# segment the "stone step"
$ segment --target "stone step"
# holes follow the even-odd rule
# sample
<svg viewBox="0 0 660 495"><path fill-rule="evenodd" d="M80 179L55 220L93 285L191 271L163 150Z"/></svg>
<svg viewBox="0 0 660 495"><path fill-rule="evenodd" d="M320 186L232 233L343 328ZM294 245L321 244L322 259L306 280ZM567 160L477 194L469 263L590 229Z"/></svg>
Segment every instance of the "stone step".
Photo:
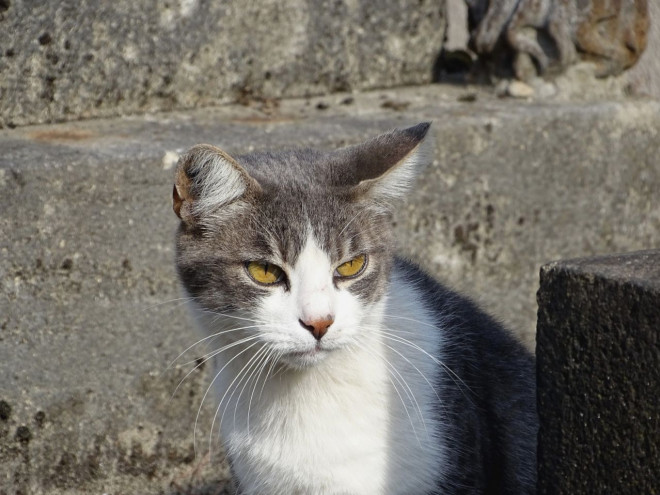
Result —
<svg viewBox="0 0 660 495"><path fill-rule="evenodd" d="M429 271L477 299L533 347L539 267L548 260L649 248L660 243L660 168L655 157L660 156L660 103L652 100L593 101L546 103L497 98L484 89L435 85L291 100L254 100L242 105L105 120L95 120L0 130L0 377L0 491L38 493L194 493L228 476L216 444L211 461L206 456L214 402L207 398L197 425L197 459L192 448L196 415L209 380L204 373L193 373L176 389L198 355L186 355L167 368L180 352L196 341L173 271L173 237L177 222L169 204L176 154L201 141L217 145L231 153L305 146L331 148L360 141L389 129L432 119L436 156L396 218L403 251L421 262Z"/></svg>

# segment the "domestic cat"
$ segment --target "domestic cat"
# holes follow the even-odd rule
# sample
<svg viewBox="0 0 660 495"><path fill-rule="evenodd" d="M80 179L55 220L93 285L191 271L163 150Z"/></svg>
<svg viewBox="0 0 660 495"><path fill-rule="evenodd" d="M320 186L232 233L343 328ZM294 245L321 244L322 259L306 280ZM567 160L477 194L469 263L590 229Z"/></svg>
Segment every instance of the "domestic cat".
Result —
<svg viewBox="0 0 660 495"><path fill-rule="evenodd" d="M467 299L439 284L410 262L396 256L391 216L405 195L410 193L417 172L430 161L431 146L426 137L430 124L424 123L389 132L358 145L328 152L309 150L254 153L234 158L214 146L198 145L182 156L177 166L173 196L174 211L181 220L176 243L176 267L194 315L214 351L203 357L214 362L213 384L218 394L217 424L240 494L385 494L534 493L536 473L536 419L533 357L498 324Z"/></svg>

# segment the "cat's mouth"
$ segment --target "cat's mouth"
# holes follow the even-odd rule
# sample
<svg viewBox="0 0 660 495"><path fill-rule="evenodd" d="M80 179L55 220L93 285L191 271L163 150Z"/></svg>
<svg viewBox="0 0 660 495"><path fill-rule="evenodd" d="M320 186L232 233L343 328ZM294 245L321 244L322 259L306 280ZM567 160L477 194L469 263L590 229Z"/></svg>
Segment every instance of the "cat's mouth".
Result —
<svg viewBox="0 0 660 495"><path fill-rule="evenodd" d="M321 347L321 343L317 343L313 348L308 350L302 351L295 351L288 354L290 356L297 357L301 357L314 356L320 353L327 352L327 349Z"/></svg>
<svg viewBox="0 0 660 495"><path fill-rule="evenodd" d="M325 349L322 349L320 345L316 344L314 348L307 351L296 351L289 354L291 356L301 357L302 356L314 356L320 352L325 352Z"/></svg>
<svg viewBox="0 0 660 495"><path fill-rule="evenodd" d="M283 356L283 360L288 364L296 368L304 368L315 365L324 360L327 355L331 353L331 349L327 348L318 343L313 348L306 350L289 352Z"/></svg>

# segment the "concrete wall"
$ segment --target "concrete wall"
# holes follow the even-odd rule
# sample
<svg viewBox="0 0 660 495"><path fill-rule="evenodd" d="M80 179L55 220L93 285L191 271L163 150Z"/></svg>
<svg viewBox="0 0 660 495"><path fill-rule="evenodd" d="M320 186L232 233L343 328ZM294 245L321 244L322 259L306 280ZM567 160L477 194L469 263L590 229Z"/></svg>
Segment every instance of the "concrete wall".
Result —
<svg viewBox="0 0 660 495"><path fill-rule="evenodd" d="M328 148L354 143L394 127L432 119L437 154L397 219L402 249L420 260L435 275L475 297L533 347L539 266L551 259L660 246L660 171L655 157L660 156L660 103L639 101L546 104L497 99L484 90L438 86L284 101L269 113L241 105L189 112L0 130L0 460L0 493L60 494L117 493L213 493L228 475L216 446L212 460L205 458L214 400L206 400L198 425L199 456L192 450L195 417L209 378L196 372L172 395L196 356L187 356L166 368L196 337L181 301L173 266L173 236L176 222L170 203L175 154L200 141L216 144L231 152L300 146Z"/></svg>
<svg viewBox="0 0 660 495"><path fill-rule="evenodd" d="M50 0L39 2L5 0L0 3L0 127L135 113L201 107L254 98L295 96L430 82L433 63L441 48L445 27L443 0L415 2L413 7L407 0L372 1L368 0L226 0L216 1L182 0L105 1L85 0Z"/></svg>
<svg viewBox="0 0 660 495"><path fill-rule="evenodd" d="M660 482L660 375L660 250L641 252L557 262L544 266L541 271L541 284L538 295L539 305L537 342L539 423L539 494L657 493Z"/></svg>
<svg viewBox="0 0 660 495"><path fill-rule="evenodd" d="M6 0L0 2L0 30L4 35L0 47L0 127L13 126L209 106L238 101L248 104L274 98L326 94L337 91L374 89L429 82L446 33L448 46L453 49L467 40L464 0L423 0L412 4L405 0L339 0L333 3L325 0L227 0L204 2L197 0L159 0L100 2L89 0L42 1ZM660 27L660 4L650 1L651 25L648 50L633 70L609 84L594 83L592 73L572 75L559 84L561 94L573 97L600 91L612 95L624 88L634 93L660 97ZM453 24L447 33L447 16Z"/></svg>

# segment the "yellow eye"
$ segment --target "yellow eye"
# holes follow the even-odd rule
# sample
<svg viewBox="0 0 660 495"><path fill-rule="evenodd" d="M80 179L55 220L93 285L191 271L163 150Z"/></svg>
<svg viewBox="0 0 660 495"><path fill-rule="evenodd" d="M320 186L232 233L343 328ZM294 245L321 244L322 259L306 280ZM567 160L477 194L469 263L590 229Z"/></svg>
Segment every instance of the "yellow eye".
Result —
<svg viewBox="0 0 660 495"><path fill-rule="evenodd" d="M366 265L367 258L365 254L362 254L342 264L336 268L335 275L341 278L351 278L356 276L361 273L364 269Z"/></svg>
<svg viewBox="0 0 660 495"><path fill-rule="evenodd" d="M251 278L258 283L269 285L275 284L283 280L284 276L284 271L276 265L261 261L252 261L246 263L246 269Z"/></svg>

